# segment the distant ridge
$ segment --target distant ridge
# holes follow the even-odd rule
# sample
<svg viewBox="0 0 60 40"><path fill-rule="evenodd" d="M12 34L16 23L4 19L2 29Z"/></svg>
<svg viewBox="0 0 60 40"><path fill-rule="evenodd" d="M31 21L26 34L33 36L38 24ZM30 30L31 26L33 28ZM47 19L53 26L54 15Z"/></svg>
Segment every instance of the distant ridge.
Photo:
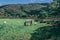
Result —
<svg viewBox="0 0 60 40"><path fill-rule="evenodd" d="M30 11L33 10L43 10L47 11L48 9L49 3L31 3L29 4L10 4L2 6L0 6L0 14L1 18L3 14L4 18L6 16L17 16L18 14L19 17L23 15L27 15L31 14Z"/></svg>

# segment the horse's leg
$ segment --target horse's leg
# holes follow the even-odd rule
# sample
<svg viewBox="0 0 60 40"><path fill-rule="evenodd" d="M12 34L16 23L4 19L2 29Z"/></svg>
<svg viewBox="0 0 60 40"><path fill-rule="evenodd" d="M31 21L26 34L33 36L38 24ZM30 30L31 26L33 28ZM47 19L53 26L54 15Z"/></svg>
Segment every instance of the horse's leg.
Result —
<svg viewBox="0 0 60 40"><path fill-rule="evenodd" d="M32 21L30 21L30 25L32 25Z"/></svg>
<svg viewBox="0 0 60 40"><path fill-rule="evenodd" d="M24 26L26 26L26 22L24 22Z"/></svg>

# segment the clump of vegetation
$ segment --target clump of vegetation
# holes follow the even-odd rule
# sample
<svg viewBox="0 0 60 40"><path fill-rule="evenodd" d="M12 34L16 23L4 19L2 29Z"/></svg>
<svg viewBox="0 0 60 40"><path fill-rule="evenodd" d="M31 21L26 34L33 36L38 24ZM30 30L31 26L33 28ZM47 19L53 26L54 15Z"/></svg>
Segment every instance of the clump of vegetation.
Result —
<svg viewBox="0 0 60 40"><path fill-rule="evenodd" d="M60 25L59 25L60 23L57 23L55 26L47 26L47 27L41 27L41 28L39 28L37 30L35 30L35 32L31 34L32 35L30 40L60 40ZM59 27L58 27L59 26Z"/></svg>
<svg viewBox="0 0 60 40"><path fill-rule="evenodd" d="M0 24L0 29L4 28L4 25Z"/></svg>

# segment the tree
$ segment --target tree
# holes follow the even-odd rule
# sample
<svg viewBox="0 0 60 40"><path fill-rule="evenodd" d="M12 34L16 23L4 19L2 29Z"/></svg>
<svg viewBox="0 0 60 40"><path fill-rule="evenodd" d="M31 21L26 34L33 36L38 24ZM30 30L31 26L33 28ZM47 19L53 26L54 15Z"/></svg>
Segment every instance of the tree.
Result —
<svg viewBox="0 0 60 40"><path fill-rule="evenodd" d="M40 12L40 16L43 18L45 18L49 16L49 13L47 11L43 10Z"/></svg>
<svg viewBox="0 0 60 40"><path fill-rule="evenodd" d="M50 15L55 16L60 16L60 0L53 0L53 2L51 4L49 12L50 12Z"/></svg>

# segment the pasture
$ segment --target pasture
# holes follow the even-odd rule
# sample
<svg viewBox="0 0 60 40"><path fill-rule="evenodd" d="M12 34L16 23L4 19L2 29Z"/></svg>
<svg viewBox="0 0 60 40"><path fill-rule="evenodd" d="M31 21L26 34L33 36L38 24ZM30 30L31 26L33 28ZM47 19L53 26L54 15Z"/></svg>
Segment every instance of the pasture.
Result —
<svg viewBox="0 0 60 40"><path fill-rule="evenodd" d="M46 26L48 25L45 23L41 23L37 22L37 25L34 25L34 19L33 22L32 26L24 26L24 23L25 19L0 19L0 40L29 40L29 39L31 36L30 32L31 33L35 32L33 31L41 27ZM4 22L4 21L6 21L5 25Z"/></svg>

